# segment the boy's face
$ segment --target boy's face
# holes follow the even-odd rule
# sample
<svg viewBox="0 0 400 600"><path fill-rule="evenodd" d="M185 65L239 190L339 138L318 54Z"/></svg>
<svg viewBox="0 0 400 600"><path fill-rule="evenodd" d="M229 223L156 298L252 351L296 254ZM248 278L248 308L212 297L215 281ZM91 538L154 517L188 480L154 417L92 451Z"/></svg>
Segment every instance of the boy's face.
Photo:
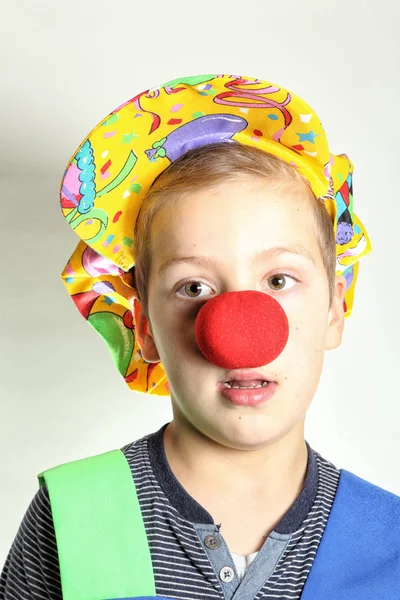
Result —
<svg viewBox="0 0 400 600"><path fill-rule="evenodd" d="M340 344L344 323L342 301L345 290L344 276L336 276L336 292L330 310L328 282L316 238L311 209L312 198L305 183L270 182L263 179L244 178L214 188L193 193L185 200L173 207L164 207L153 219L151 233L153 245L151 270L148 285L150 324L144 316L140 302L136 301L134 307L137 334L143 357L150 362L162 361L168 377L175 421L190 430L195 429L220 444L234 448L249 449L264 446L288 434L303 439L305 414L315 394L323 366L324 350L335 348ZM278 383L275 394L266 403L251 407L234 405L218 393L217 386L227 371L209 362L198 349L195 336L195 320L200 309L207 300L222 292L256 290L271 294L283 308L289 321L289 337L285 348L273 362L258 368L267 378ZM282 253L257 264L250 261L253 254L275 247L285 247L299 245L315 260L291 253ZM159 272L161 265L169 259L196 255L216 261L215 267L190 263L176 263ZM271 277L280 273L286 274L283 282Z"/></svg>

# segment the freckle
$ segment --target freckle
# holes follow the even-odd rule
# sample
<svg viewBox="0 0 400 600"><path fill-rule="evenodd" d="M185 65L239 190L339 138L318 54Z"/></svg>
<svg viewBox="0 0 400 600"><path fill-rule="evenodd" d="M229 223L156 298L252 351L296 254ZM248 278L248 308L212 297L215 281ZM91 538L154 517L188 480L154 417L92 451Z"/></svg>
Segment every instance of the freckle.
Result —
<svg viewBox="0 0 400 600"><path fill-rule="evenodd" d="M238 417L240 421L242 418L240 415L239 417Z"/></svg>
<svg viewBox="0 0 400 600"><path fill-rule="evenodd" d="M284 378L287 379L287 376Z"/></svg>

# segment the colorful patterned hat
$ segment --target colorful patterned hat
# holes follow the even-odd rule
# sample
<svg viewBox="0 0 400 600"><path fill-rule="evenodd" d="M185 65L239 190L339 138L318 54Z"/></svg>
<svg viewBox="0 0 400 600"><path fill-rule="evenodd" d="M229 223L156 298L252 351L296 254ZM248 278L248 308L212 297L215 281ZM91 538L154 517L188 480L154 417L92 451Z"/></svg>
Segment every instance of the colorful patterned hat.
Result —
<svg viewBox="0 0 400 600"><path fill-rule="evenodd" d="M130 388L143 393L169 395L168 381L162 363L148 363L143 359L135 334L135 327L128 297L132 291L122 277L135 263L132 238L136 219L144 197L157 176L188 150L218 142L239 142L274 154L294 166L308 182L316 196L323 198L335 231L337 256L337 274L343 274L347 282L343 306L346 318L351 314L360 258L372 250L366 229L353 211L352 178L353 166L346 154L331 155L323 126L312 108L296 95L277 85L254 78L229 75L201 75L178 79L141 93L117 108L95 127L74 153L68 164L61 185L61 208L66 221L81 239L61 275L68 292L82 315L104 339L112 354L116 366Z"/></svg>

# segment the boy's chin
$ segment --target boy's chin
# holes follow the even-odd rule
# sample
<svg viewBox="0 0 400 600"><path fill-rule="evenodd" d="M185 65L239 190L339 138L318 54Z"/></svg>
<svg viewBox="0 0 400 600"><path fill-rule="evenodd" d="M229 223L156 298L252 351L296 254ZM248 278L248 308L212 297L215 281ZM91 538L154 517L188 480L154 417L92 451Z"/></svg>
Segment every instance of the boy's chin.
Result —
<svg viewBox="0 0 400 600"><path fill-rule="evenodd" d="M282 431L277 431L276 427L273 427L270 419L265 415L242 415L238 414L236 415L231 415L227 418L210 422L208 426L202 433L208 437L211 443L215 443L226 448L241 451L249 451L263 449L285 433Z"/></svg>

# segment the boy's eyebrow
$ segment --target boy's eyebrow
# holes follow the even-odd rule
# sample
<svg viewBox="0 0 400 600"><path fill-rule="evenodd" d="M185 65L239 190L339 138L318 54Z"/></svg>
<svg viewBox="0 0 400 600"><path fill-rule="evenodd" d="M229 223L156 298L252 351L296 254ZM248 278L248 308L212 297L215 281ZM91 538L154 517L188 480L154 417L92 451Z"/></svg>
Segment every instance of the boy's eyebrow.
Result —
<svg viewBox="0 0 400 600"><path fill-rule="evenodd" d="M299 244L282 247L280 246L271 248L257 253L251 257L252 263L257 263L262 260L266 260L284 253L289 253L301 256L312 262L316 266L316 262L314 258L304 246ZM183 256L181 257L174 257L169 259L161 264L157 272L159 274L172 265L183 263L190 263L202 266L214 267L218 265L218 261L210 257L202 256Z"/></svg>

